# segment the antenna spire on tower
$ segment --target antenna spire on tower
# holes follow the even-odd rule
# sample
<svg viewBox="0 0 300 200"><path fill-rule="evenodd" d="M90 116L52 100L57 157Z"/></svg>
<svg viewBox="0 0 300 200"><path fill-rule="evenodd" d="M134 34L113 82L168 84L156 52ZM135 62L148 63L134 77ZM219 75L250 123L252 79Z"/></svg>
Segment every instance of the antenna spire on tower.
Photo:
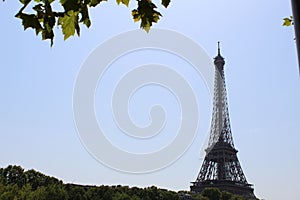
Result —
<svg viewBox="0 0 300 200"><path fill-rule="evenodd" d="M220 55L220 41L218 41L218 55Z"/></svg>

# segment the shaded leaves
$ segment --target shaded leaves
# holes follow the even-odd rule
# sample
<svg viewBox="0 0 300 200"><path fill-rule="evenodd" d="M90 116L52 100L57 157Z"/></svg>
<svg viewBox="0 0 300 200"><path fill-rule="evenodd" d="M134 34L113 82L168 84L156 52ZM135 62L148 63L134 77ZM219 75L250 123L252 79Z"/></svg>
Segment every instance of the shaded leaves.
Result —
<svg viewBox="0 0 300 200"><path fill-rule="evenodd" d="M162 0L161 4L166 8L167 8L170 3L170 0Z"/></svg>
<svg viewBox="0 0 300 200"><path fill-rule="evenodd" d="M58 16L58 13L52 11L51 3L54 1L45 0L41 1L36 0L36 2L41 2L33 7L33 9L36 13L34 14L29 14L23 13L23 11L26 7L31 1L32 0L21 0L19 1L25 5L21 8L21 10L14 16L21 19L25 30L28 28L34 28L37 35L41 32L42 34L42 38L43 40L50 39L51 41L51 45L53 45L53 41L54 35L53 29L56 21L56 17Z"/></svg>
<svg viewBox="0 0 300 200"><path fill-rule="evenodd" d="M146 31L149 32L150 28L151 27L153 23L157 23L160 18L160 16L162 16L159 12L154 9L157 8L155 4L148 0L139 0L138 3L138 8L133 10L132 13L133 18L135 22L142 20L141 21L140 27Z"/></svg>
<svg viewBox="0 0 300 200"><path fill-rule="evenodd" d="M54 32L53 30L56 24L61 30L65 40L74 35L75 35L75 31L79 37L80 33L80 24L84 24L88 29L91 25L91 22L89 14L89 8L98 6L102 2L107 0L60 0L59 3L61 5L62 11L55 11L52 7L52 3L56 0L20 0L20 3L23 5L19 11L15 16L16 17L21 19L24 30L31 28L35 30L36 35L39 35L41 33L43 40L51 40L51 46L53 45L54 37ZM140 27L148 32L153 24L153 23L157 23L162 15L156 9L156 5L150 0L136 0L137 4L137 8L132 11L132 15L134 22L140 21ZM128 7L131 0L116 0L116 4L123 4ZM161 4L166 8L170 5L170 0L161 0ZM24 12L25 8L33 3L32 12L28 13Z"/></svg>
<svg viewBox="0 0 300 200"><path fill-rule="evenodd" d="M129 0L116 0L117 4L120 4L121 3L127 6L127 8L129 4Z"/></svg>
<svg viewBox="0 0 300 200"><path fill-rule="evenodd" d="M37 16L33 14L25 14L21 13L17 16L21 19L22 19L22 23L24 27L24 31L25 30L28 28L32 28L36 30L36 32L37 36L39 32L42 31L43 28L42 27Z"/></svg>

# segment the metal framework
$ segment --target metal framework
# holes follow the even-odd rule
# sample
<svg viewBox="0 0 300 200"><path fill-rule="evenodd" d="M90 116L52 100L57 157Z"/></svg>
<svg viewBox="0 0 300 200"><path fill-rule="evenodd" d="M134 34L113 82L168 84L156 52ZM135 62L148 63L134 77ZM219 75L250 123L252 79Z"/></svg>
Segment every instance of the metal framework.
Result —
<svg viewBox="0 0 300 200"><path fill-rule="evenodd" d="M237 150L235 149L231 131L230 123L227 100L227 96L224 72L224 68L225 62L220 53L220 48L218 43L218 55L214 58L215 70L214 90L213 109L209 141L204 160L198 176L195 182L192 182L191 191L195 193L200 193L204 188L213 187L218 188L222 191L224 190L236 194L241 195L247 199L256 199L255 194L254 196L252 185L248 184L237 157Z"/></svg>

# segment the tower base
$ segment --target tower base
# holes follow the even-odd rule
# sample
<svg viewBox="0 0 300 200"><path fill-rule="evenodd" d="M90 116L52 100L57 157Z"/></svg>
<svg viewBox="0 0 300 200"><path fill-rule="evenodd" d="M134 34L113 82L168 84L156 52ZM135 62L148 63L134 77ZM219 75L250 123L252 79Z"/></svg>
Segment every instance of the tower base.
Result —
<svg viewBox="0 0 300 200"><path fill-rule="evenodd" d="M245 184L232 181L225 180L221 181L217 180L207 180L209 181L197 182L192 182L192 186L190 186L191 192L196 193L196 194L200 193L206 188L217 188L221 191L226 191L231 193L237 195L241 196L247 200L257 200L257 199L254 194L254 189L253 189L251 184Z"/></svg>

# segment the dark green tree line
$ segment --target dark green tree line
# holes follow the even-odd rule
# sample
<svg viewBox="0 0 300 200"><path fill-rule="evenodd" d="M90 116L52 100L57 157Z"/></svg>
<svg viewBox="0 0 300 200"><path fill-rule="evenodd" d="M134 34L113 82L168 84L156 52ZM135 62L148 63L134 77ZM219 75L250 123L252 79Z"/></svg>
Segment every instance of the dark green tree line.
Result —
<svg viewBox="0 0 300 200"><path fill-rule="evenodd" d="M158 188L154 186L145 188L131 187L118 185L116 186L88 186L64 183L57 178L48 176L32 169L25 171L22 167L10 165L5 168L0 168L0 200L179 200L182 195L180 194L187 194L195 200L243 200L243 198L227 192L221 191L215 188L207 188L200 194L192 194L189 192L176 192Z"/></svg>

